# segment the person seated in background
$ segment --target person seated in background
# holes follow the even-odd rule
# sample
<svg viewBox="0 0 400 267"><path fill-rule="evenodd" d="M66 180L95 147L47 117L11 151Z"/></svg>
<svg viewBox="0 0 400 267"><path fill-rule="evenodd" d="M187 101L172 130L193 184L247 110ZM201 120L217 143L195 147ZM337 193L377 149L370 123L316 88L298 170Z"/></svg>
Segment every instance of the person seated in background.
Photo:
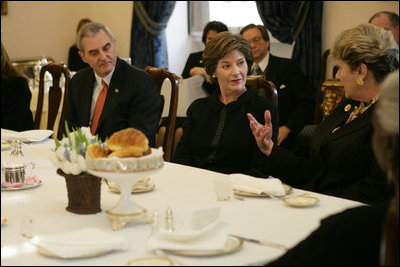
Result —
<svg viewBox="0 0 400 267"><path fill-rule="evenodd" d="M278 94L279 126L279 133L277 145L290 149L293 147L298 134L305 125L313 120L314 102L314 94L305 76L295 63L289 59L277 57L273 55L269 52L270 44L270 40L267 28L261 25L249 24L240 31L241 35L250 42L254 60L251 70L251 75L263 75L267 80L271 81L275 84Z"/></svg>
<svg viewBox="0 0 400 267"><path fill-rule="evenodd" d="M304 266L310 265L321 266L331 265L336 266L350 265L369 266L399 266L399 260L399 143L399 72L397 71L388 76L384 84L372 117L374 133L372 137L373 151L380 166L387 174L387 181L395 186L395 194L389 202L377 205L355 207L330 216L322 220L320 226L307 237L277 259L266 264L270 266L291 266L295 265Z"/></svg>
<svg viewBox="0 0 400 267"><path fill-rule="evenodd" d="M209 76L206 73L203 62L202 56L204 51L199 52L191 53L188 58L186 64L182 73L182 78L186 79L187 78L198 75L202 75L205 80L203 83L203 88L208 94L212 94L213 91L218 90L218 86L212 83ZM205 46L218 32L228 31L228 27L224 23L217 21L212 21L207 23L203 30L202 41ZM182 128L185 118L186 117L176 117L175 132L174 148L175 148L182 136L183 132ZM160 124L159 129L157 134L158 136L157 140L160 142L156 145L161 147L165 135L167 120L168 119L164 118Z"/></svg>
<svg viewBox="0 0 400 267"><path fill-rule="evenodd" d="M265 161L265 166L272 176L280 178L283 182L299 188L367 203L375 203L386 200L390 195L391 191L387 185L385 175L379 167L373 154L371 140L373 130L371 120L371 115L379 96L381 84L385 77L391 72L398 69L399 59L399 49L391 33L383 29L370 24L362 24L343 32L337 37L331 50L338 67L336 78L342 82L344 87L345 97L360 102L360 106L352 106L346 101L342 101L335 110L320 123L314 133L309 147L309 159L297 157L287 150L276 145L271 137L273 133L273 125L271 125L269 111L265 112L265 125L260 124L249 114L250 126L259 147L266 156Z"/></svg>
<svg viewBox="0 0 400 267"><path fill-rule="evenodd" d="M78 52L77 44L76 43L70 47L68 57L68 68L72 71L79 71L79 70L90 66L82 60ZM86 24L91 22L91 20L87 18L84 18L79 21L76 32L78 35L79 30Z"/></svg>
<svg viewBox="0 0 400 267"><path fill-rule="evenodd" d="M370 23L376 26L381 27L387 30L392 32L394 38L397 43L398 46L399 44L399 18L398 14L392 12L386 11L376 12L369 20L369 24Z"/></svg>
<svg viewBox="0 0 400 267"><path fill-rule="evenodd" d="M100 23L92 22L87 24L79 31L77 43L80 55L83 61L89 64L90 68L86 68L76 73L71 80L69 90L69 105L67 119L70 127L90 126L92 134L97 134L103 141L115 132L129 127L133 127L143 132L149 140L149 145L154 147L156 133L161 111L161 96L152 76L143 70L133 66L118 57L116 41L108 27Z"/></svg>
<svg viewBox="0 0 400 267"><path fill-rule="evenodd" d="M178 163L223 173L243 173L261 177L266 175L260 171L263 155L258 148L251 131L248 127L246 113L254 113L258 119L263 120L264 110L271 111L274 128L272 139L277 141L279 120L277 109L272 101L257 95L255 91L250 88L246 88L246 83L248 67L252 62L251 50L247 41L239 35L234 35L228 32L220 32L207 45L203 54L203 60L207 74L211 77L212 82L219 85L220 90L216 90L210 97L197 99L190 105L187 111L187 118L183 127L183 136L176 149L172 162Z"/></svg>
<svg viewBox="0 0 400 267"><path fill-rule="evenodd" d="M18 131L32 130L34 128L32 111L30 109L30 104L32 96L27 80L22 73L16 70L12 64L2 42L1 44L1 128Z"/></svg>

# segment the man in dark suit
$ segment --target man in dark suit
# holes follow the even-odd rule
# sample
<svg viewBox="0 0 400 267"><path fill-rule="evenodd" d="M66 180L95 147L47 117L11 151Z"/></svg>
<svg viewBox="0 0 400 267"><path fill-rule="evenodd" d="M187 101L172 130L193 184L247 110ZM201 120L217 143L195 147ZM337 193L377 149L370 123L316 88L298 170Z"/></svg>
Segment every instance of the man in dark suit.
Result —
<svg viewBox="0 0 400 267"><path fill-rule="evenodd" d="M268 30L262 25L249 24L241 30L240 34L250 42L254 61L250 75L264 75L266 79L274 83L278 92L279 128L278 145L290 149L292 148L299 132L306 124L312 122L314 107L314 96L311 88L301 70L289 59L277 57L270 54L269 51L270 44Z"/></svg>
<svg viewBox="0 0 400 267"><path fill-rule="evenodd" d="M102 140L110 136L115 132L129 127L133 127L141 131L148 137L150 146L155 146L155 136L161 112L161 96L153 78L146 72L133 66L117 57L116 41L108 27L99 23L93 22L85 25L79 33L77 43L80 55L83 61L89 64L91 68L86 68L75 74L71 81L69 91L69 98L68 123L73 127L90 126L93 134L98 134Z"/></svg>

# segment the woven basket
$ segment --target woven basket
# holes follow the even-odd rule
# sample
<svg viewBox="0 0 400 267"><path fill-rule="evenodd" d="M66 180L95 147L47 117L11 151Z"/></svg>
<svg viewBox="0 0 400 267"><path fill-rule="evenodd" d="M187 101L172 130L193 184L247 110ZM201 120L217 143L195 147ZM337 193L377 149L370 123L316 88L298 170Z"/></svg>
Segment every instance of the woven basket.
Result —
<svg viewBox="0 0 400 267"><path fill-rule="evenodd" d="M61 169L57 169L57 173L65 178L67 188L68 196L68 205L65 209L73 213L80 214L92 214L97 213L101 211L100 204L101 178L89 174L83 175L78 175L68 174L64 173Z"/></svg>

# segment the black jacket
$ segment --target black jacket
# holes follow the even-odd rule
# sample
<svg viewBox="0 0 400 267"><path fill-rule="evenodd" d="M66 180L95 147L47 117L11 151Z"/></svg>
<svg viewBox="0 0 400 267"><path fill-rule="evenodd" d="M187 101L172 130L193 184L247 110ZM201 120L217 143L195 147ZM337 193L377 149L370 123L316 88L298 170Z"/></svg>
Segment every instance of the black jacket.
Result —
<svg viewBox="0 0 400 267"><path fill-rule="evenodd" d="M161 96L153 78L146 72L133 66L118 58L114 72L109 85L107 95L96 133L104 140L106 137L110 137L116 131L130 127L136 128L144 133L149 139L150 146L154 146L155 142L155 136L161 112ZM92 68L85 68L74 75L70 82L68 120L71 126L89 126L91 104L92 102L93 87L95 80L95 76Z"/></svg>
<svg viewBox="0 0 400 267"><path fill-rule="evenodd" d="M264 113L266 109L271 110L271 119L274 130L273 139L276 140L278 133L278 113L276 107L273 102L257 95L250 87L248 90L239 97L237 101L225 105L218 100L219 92L215 92L212 96L195 100L188 109L187 114L187 118L183 127L183 135L178 145L174 155L173 162L206 169L224 173L244 173L260 177L265 175L260 171L262 162L265 156L260 151L257 146L253 135L249 126L249 122L246 114L251 113L260 123L264 123ZM221 118L226 111L226 118L222 119L223 125L219 141L215 145L213 143Z"/></svg>
<svg viewBox="0 0 400 267"><path fill-rule="evenodd" d="M20 131L31 130L34 128L33 121L33 117L32 113L30 109L30 104L32 96L28 83L26 79L22 77L13 77L7 80L1 79L1 128L8 129L16 131Z"/></svg>
<svg viewBox="0 0 400 267"><path fill-rule="evenodd" d="M266 168L276 177L280 178L284 182L296 187L367 203L376 203L390 198L392 194L386 181L386 175L380 168L373 153L371 140L373 131L371 116L375 104L354 120L347 124L345 123L353 108L349 110L344 108L349 102L344 99L328 117L318 125L310 144L309 153L309 160L295 156L284 148L274 146L270 156L266 158ZM333 133L333 129L341 125L340 129Z"/></svg>
<svg viewBox="0 0 400 267"><path fill-rule="evenodd" d="M282 144L283 147L291 148L298 134L305 125L311 123L313 119L315 97L311 87L299 67L292 61L290 59L277 57L270 54L268 66L264 71L265 79L272 81L275 85L277 89L278 95L279 125L284 125L291 129L291 131L287 139Z"/></svg>

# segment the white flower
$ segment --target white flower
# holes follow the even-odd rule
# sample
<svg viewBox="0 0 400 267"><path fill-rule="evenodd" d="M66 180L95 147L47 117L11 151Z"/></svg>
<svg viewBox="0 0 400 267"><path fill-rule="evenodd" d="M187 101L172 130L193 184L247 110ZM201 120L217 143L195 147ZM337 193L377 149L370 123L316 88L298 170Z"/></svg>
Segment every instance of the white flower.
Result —
<svg viewBox="0 0 400 267"><path fill-rule="evenodd" d="M93 136L90 132L90 128L86 127L78 128L71 132L70 133L66 124L67 134L68 136L63 138L61 141L55 140L56 146L54 150L52 150L53 153L49 157L50 161L58 168L62 169L64 173L78 175L82 173L87 171L85 158L87 146L92 143L97 143L101 144L97 136Z"/></svg>

